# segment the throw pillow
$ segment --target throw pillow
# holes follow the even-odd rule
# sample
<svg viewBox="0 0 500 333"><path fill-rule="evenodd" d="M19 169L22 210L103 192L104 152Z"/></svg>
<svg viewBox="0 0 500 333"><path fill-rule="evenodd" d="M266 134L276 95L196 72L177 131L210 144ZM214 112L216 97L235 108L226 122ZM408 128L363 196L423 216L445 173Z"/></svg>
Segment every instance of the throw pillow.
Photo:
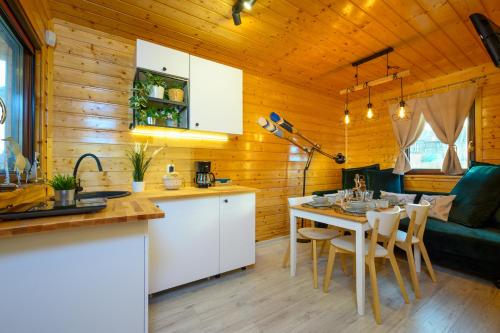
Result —
<svg viewBox="0 0 500 333"><path fill-rule="evenodd" d="M399 193L387 192L382 190L381 189L380 194L381 199L387 199L392 204L402 204L411 203L415 202L416 194L403 194ZM390 198L395 198L393 199Z"/></svg>
<svg viewBox="0 0 500 333"><path fill-rule="evenodd" d="M470 227L481 227L485 225L495 212L498 206L498 198L500 198L500 166L496 165L489 166L483 165L478 165L472 167L460 180L452 190L451 194L456 195L449 216L449 221L455 222Z"/></svg>
<svg viewBox="0 0 500 333"><path fill-rule="evenodd" d="M363 175L366 180L366 175L365 171L368 170L379 170L380 168L379 164L375 164L373 165L365 166L361 167L345 169L346 168L342 168L342 188L345 189L350 189L354 188L355 185L354 180L356 174L358 174Z"/></svg>
<svg viewBox="0 0 500 333"><path fill-rule="evenodd" d="M373 170L366 170L366 185L368 190L374 190L374 199L379 199L381 190L389 192L397 193L401 193L402 191L401 179L400 175L395 174L391 171Z"/></svg>
<svg viewBox="0 0 500 333"><path fill-rule="evenodd" d="M448 195L444 196L438 195L427 195L423 194L420 201L424 200L430 203L430 208L428 214L428 216L436 219L444 221L448 221L448 217L452 206L452 203L456 196L454 195Z"/></svg>

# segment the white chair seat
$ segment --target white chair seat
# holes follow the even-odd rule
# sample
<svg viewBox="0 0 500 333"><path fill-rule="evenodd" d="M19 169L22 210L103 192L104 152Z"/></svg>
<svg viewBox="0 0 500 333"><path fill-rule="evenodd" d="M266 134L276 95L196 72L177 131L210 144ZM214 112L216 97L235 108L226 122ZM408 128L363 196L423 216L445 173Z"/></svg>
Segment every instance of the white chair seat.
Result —
<svg viewBox="0 0 500 333"><path fill-rule="evenodd" d="M320 228L301 228L297 230L299 234L306 238L316 240L329 240L340 235L340 233L336 230L332 229Z"/></svg>
<svg viewBox="0 0 500 333"><path fill-rule="evenodd" d="M407 235L407 233L403 231L399 230L398 229L396 236L396 242L405 242ZM418 243L419 241L418 237L412 236L412 244Z"/></svg>
<svg viewBox="0 0 500 333"><path fill-rule="evenodd" d="M355 253L355 235L350 235L331 239L331 244L337 248L350 252ZM386 249L381 245L377 244L375 250L375 257L385 257L388 253ZM365 238L365 255L367 255L369 250L370 244L370 240Z"/></svg>

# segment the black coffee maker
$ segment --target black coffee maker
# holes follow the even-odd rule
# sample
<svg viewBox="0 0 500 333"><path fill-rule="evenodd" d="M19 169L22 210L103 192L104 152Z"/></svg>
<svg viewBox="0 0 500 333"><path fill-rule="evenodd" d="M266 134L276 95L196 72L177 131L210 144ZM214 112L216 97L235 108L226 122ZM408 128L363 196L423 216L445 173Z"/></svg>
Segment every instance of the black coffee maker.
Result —
<svg viewBox="0 0 500 333"><path fill-rule="evenodd" d="M207 161L198 161L196 162L195 163L196 175L195 180L194 180L198 188L207 188L215 183L215 177L213 173L211 171L211 162Z"/></svg>

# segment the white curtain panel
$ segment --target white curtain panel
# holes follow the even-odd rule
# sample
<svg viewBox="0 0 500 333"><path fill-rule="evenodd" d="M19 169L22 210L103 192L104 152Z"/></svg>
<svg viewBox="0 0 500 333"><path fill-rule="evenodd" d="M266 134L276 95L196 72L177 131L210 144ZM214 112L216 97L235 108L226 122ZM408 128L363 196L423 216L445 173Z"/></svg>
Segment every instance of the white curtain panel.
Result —
<svg viewBox="0 0 500 333"><path fill-rule="evenodd" d="M423 115L425 119L429 124L440 141L448 145L448 149L443 162L442 171L446 174L461 174L463 170L456 151L455 143L462 130L465 120L468 115L474 101L476 95L477 85L472 85L465 88L453 90L443 93L430 96L421 100L426 104L422 109Z"/></svg>
<svg viewBox="0 0 500 333"><path fill-rule="evenodd" d="M406 112L411 114L410 119L401 120L397 119L399 108L399 104L389 104L389 110L390 118L392 122L395 138L399 148L393 173L398 174L403 174L411 170L410 162L405 150L411 146L420 136L424 128L425 122L422 111L422 101L419 99L413 99L406 101Z"/></svg>

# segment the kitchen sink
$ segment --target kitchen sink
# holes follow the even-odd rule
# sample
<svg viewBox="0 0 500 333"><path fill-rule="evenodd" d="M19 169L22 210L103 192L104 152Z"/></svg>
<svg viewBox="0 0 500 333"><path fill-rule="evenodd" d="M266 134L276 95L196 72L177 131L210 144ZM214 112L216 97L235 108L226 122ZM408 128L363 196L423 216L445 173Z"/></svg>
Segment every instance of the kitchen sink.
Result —
<svg viewBox="0 0 500 333"><path fill-rule="evenodd" d="M94 192L81 192L77 194L78 199L84 199L101 198L105 198L110 199L128 196L132 193L128 191L96 191Z"/></svg>

